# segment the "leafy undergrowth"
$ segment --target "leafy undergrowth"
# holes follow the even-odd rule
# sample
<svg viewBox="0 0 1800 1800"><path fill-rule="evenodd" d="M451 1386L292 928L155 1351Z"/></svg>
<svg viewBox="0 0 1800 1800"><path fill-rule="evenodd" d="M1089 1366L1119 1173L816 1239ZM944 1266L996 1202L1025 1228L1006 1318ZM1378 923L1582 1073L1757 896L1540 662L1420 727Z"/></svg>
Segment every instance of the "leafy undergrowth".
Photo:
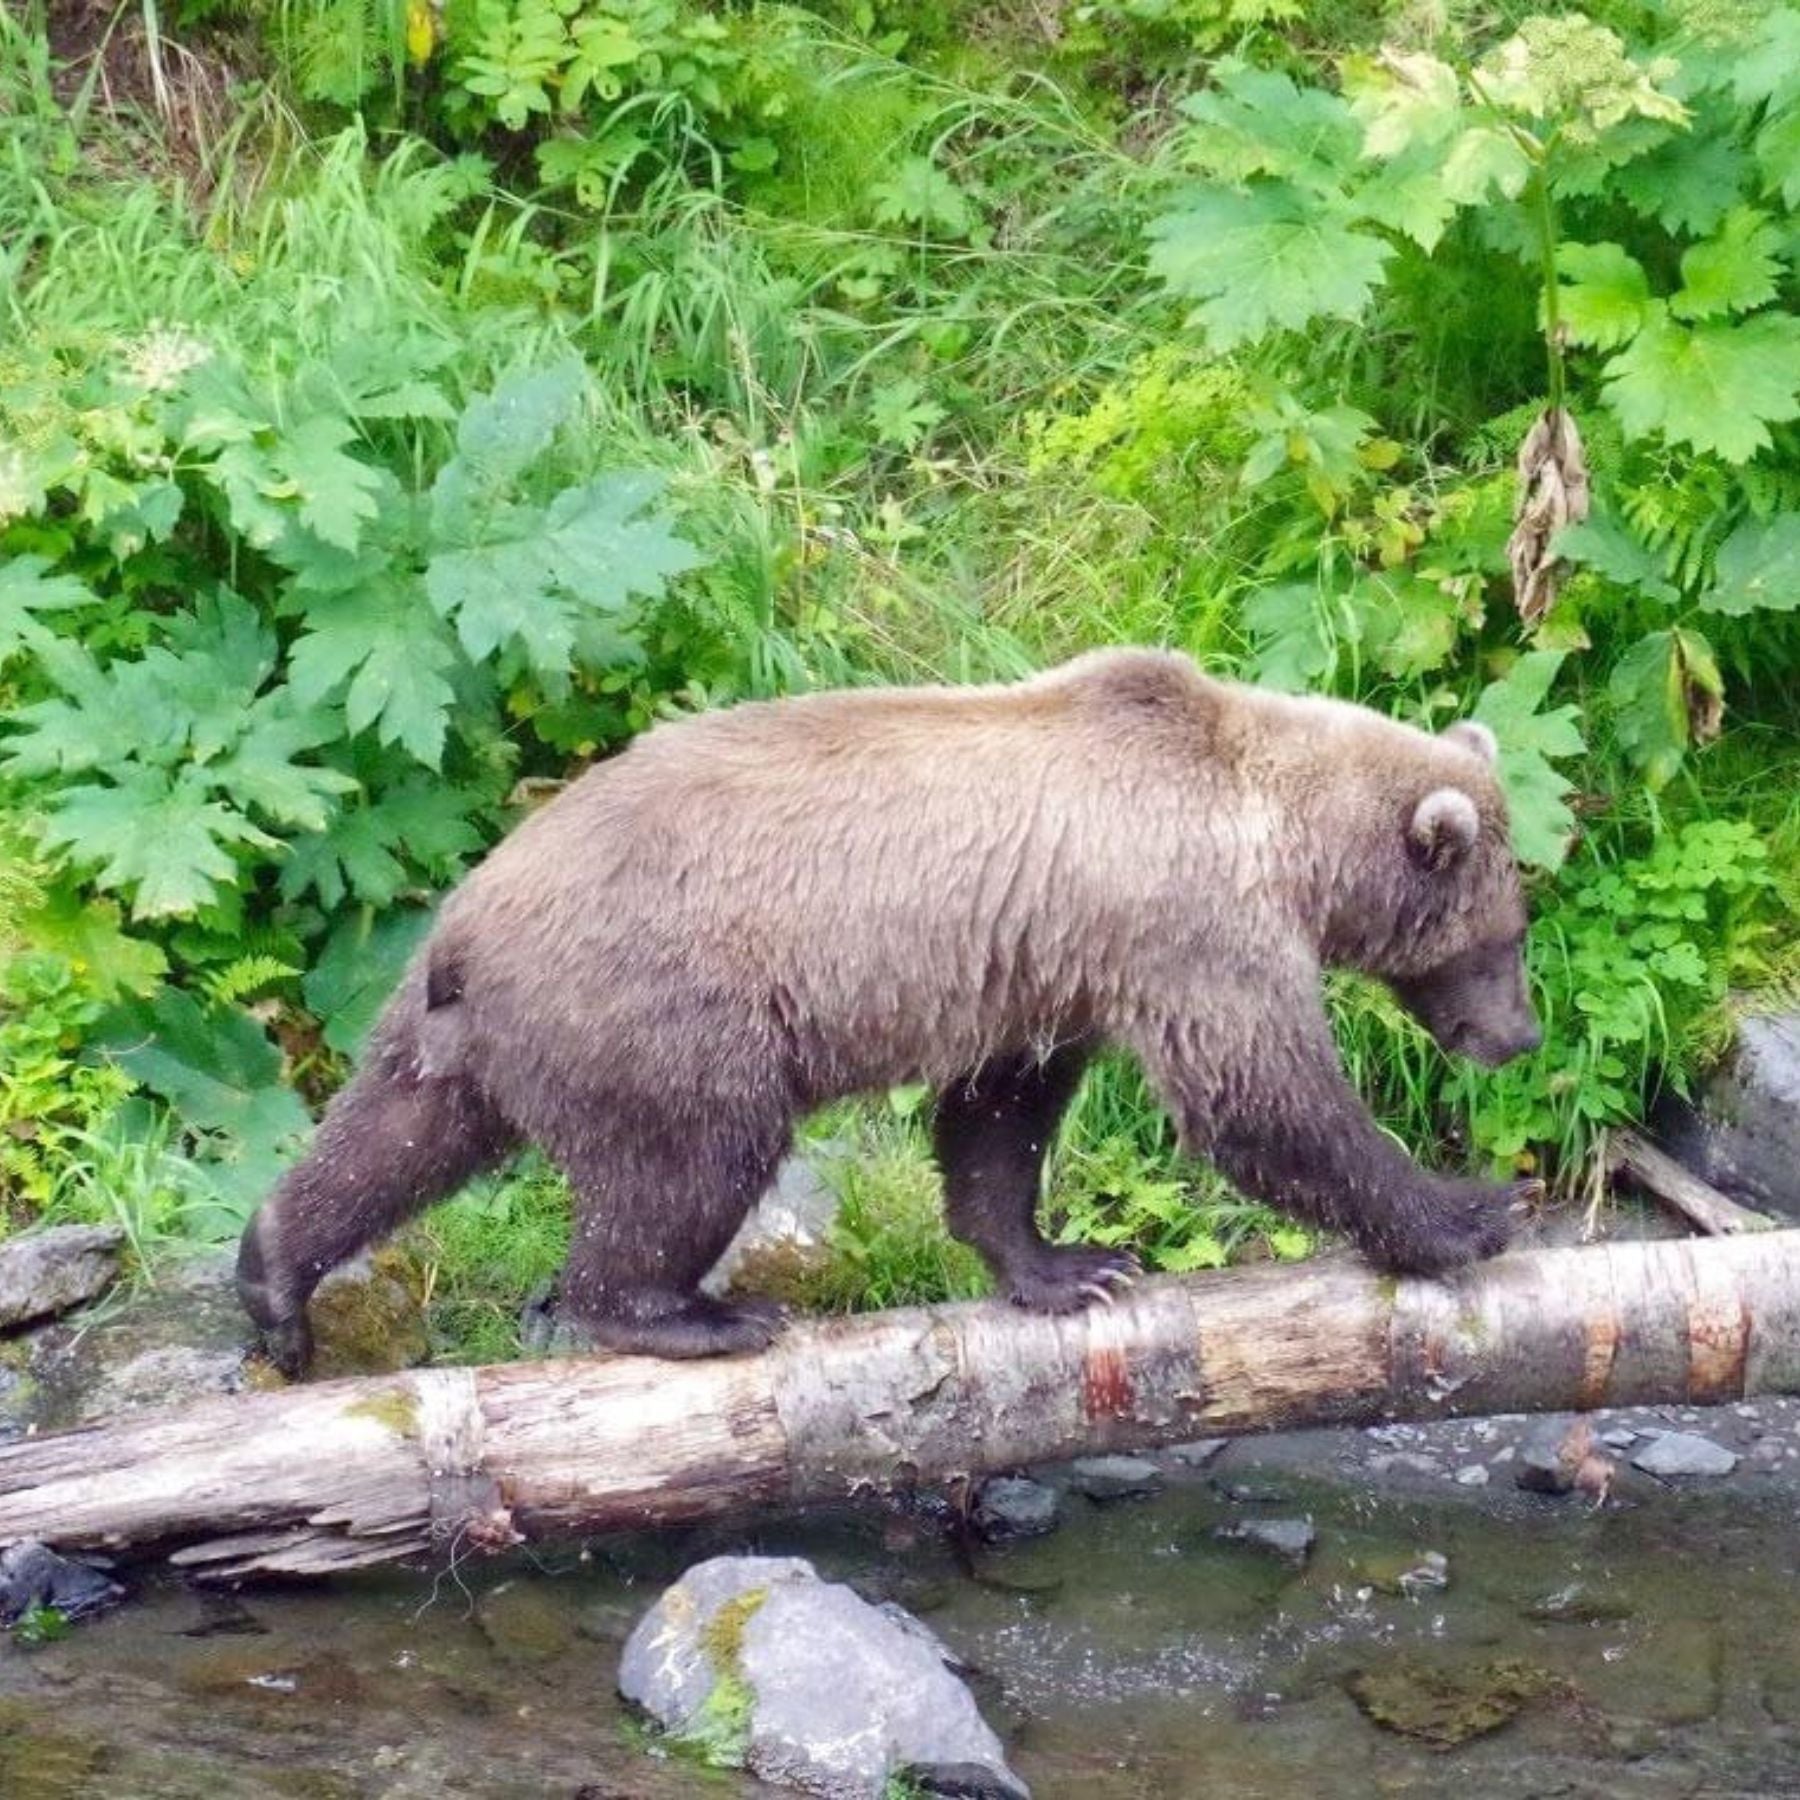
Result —
<svg viewBox="0 0 1800 1800"><path fill-rule="evenodd" d="M1162 642L1274 687L1345 695L1431 727L1470 712L1496 729L1536 915L1530 958L1545 1047L1497 1076L1455 1069L1368 983L1334 980L1329 995L1348 1066L1387 1128L1424 1159L1582 1178L1602 1138L1723 1043L1733 995L1794 992L1800 888L1800 326L1793 315L1800 69L1794 10L1767 0L1567 11L1091 0L1046 35L1029 10L855 3L718 9L678 0L468 0L408 9L348 0L161 0L95 34L85 2L32 3L0 30L0 1205L6 1218L121 1217L144 1252L228 1237L300 1143L446 888L541 792L663 715L831 682L1005 676L1096 642ZM1300 1234L1173 1159L1161 1114L1133 1076L1092 1077L1055 1159L1049 1227L1131 1243L1160 1268L1306 1249ZM880 1125L848 1184L832 1307L966 1291L980 1276L944 1238L916 1127ZM426 1220L444 1341L498 1349L563 1232L556 1185L528 1172ZM1581 434L1536 474L1542 541L1509 567L1519 445L1555 403Z"/></svg>

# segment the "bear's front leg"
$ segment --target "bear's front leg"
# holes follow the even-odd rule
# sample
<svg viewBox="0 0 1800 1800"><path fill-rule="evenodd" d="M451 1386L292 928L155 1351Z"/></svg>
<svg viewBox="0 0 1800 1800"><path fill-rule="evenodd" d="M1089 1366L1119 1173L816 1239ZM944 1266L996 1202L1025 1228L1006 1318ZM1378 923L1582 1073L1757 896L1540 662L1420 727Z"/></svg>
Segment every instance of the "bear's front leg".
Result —
<svg viewBox="0 0 1800 1800"><path fill-rule="evenodd" d="M1137 1260L1122 1250L1048 1244L1036 1226L1043 1163L1062 1113L1075 1090L1090 1053L1087 1043L1074 1041L1042 1057L1027 1053L998 1057L944 1085L937 1098L933 1139L945 1186L947 1224L953 1235L977 1249L993 1273L998 1293L1035 1312L1074 1312L1096 1303L1109 1304L1116 1289L1128 1285L1138 1272Z"/></svg>
<svg viewBox="0 0 1800 1800"><path fill-rule="evenodd" d="M1529 1184L1516 1187L1436 1174L1418 1166L1380 1130L1338 1067L1334 1046L1322 1016L1299 1031L1272 1031L1268 1021L1236 1044L1213 1033L1193 1055L1183 1055L1178 1034L1153 1072L1169 1099L1186 1149L1212 1162L1244 1192L1306 1220L1346 1234L1377 1266L1403 1273L1441 1274L1503 1250L1511 1236L1513 1207Z"/></svg>

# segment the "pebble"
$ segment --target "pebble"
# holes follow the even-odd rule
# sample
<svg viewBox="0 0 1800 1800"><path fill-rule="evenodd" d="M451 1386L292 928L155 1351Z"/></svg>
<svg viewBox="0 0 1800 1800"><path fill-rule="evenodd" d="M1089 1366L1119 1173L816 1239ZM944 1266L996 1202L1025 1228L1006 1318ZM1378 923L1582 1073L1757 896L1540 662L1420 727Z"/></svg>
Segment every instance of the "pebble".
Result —
<svg viewBox="0 0 1800 1800"><path fill-rule="evenodd" d="M1456 1470L1455 1479L1458 1484L1468 1487L1479 1487L1487 1485L1490 1478L1488 1469L1480 1464L1470 1464Z"/></svg>
<svg viewBox="0 0 1800 1800"><path fill-rule="evenodd" d="M1622 1427L1616 1427L1600 1433L1599 1438L1600 1443L1612 1449L1626 1449L1636 1442L1641 1434Z"/></svg>

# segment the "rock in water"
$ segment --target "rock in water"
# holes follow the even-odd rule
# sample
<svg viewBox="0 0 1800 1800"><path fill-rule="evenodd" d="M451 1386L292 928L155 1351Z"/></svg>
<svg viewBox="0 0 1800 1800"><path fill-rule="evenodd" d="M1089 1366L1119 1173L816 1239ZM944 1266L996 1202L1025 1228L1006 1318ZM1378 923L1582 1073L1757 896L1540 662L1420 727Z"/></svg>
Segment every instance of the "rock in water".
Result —
<svg viewBox="0 0 1800 1800"><path fill-rule="evenodd" d="M977 1531L990 1542L1047 1534L1057 1526L1061 1500L1055 1489L1025 1477L1000 1476L984 1482L980 1489L971 1515Z"/></svg>
<svg viewBox="0 0 1800 1800"><path fill-rule="evenodd" d="M1124 1455L1100 1455L1076 1460L1071 1466L1071 1485L1088 1499L1103 1502L1150 1495L1162 1487L1164 1479L1161 1469L1148 1459Z"/></svg>
<svg viewBox="0 0 1800 1800"><path fill-rule="evenodd" d="M1670 1153L1703 1179L1746 1204L1778 1213L1790 1220L1800 1219L1800 1011L1743 1019L1733 1051L1704 1084L1697 1107L1675 1100L1658 1111L1658 1133Z"/></svg>
<svg viewBox="0 0 1800 1800"><path fill-rule="evenodd" d="M1316 1530L1309 1520L1298 1518L1262 1518L1242 1521L1217 1528L1214 1535L1222 1541L1240 1542L1278 1557L1297 1566L1306 1563L1316 1541Z"/></svg>
<svg viewBox="0 0 1800 1800"><path fill-rule="evenodd" d="M92 1565L64 1558L37 1541L23 1540L0 1551L0 1626L10 1627L36 1607L52 1608L72 1621L109 1607L123 1597L124 1589Z"/></svg>
<svg viewBox="0 0 1800 1800"><path fill-rule="evenodd" d="M893 1607L872 1607L846 1587L822 1581L808 1562L797 1558L721 1557L692 1567L641 1620L623 1650L618 1687L673 1735L713 1761L832 1800L881 1800L896 1780L982 1800L1029 1800L1028 1789L1006 1766L1001 1745L954 1674L947 1650L926 1627Z"/></svg>
<svg viewBox="0 0 1800 1800"><path fill-rule="evenodd" d="M1659 1436L1631 1456L1634 1467L1656 1476L1724 1476L1732 1472L1739 1460L1735 1454L1709 1439L1697 1434L1670 1432Z"/></svg>
<svg viewBox="0 0 1800 1800"><path fill-rule="evenodd" d="M29 1230L0 1243L0 1330L58 1315L104 1291L117 1276L123 1232L115 1226L68 1226Z"/></svg>

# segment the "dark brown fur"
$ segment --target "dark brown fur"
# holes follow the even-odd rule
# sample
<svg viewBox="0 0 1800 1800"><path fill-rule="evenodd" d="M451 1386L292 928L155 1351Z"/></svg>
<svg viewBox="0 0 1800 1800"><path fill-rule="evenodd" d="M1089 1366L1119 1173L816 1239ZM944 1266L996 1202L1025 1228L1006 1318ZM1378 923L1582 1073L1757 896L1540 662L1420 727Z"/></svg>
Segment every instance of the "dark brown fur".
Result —
<svg viewBox="0 0 1800 1800"><path fill-rule="evenodd" d="M797 1117L833 1097L923 1078L939 1090L936 1136L952 1229L983 1251L1005 1291L1035 1307L1081 1306L1128 1270L1116 1254L1046 1245L1032 1223L1044 1150L1093 1046L1116 1042L1138 1055L1192 1148L1249 1190L1350 1235L1384 1265L1439 1271L1504 1242L1506 1190L1423 1172L1378 1131L1340 1072L1319 995L1321 968L1346 964L1388 979L1444 1044L1495 1062L1534 1041L1518 952L1525 918L1489 741L1467 726L1435 738L1357 707L1220 684L1174 654L1103 651L1016 686L842 692L746 706L656 729L527 820L449 897L433 935L376 1029L363 1069L330 1107L310 1155L289 1174L246 1232L240 1268L245 1303L290 1363L305 1358L305 1300L325 1272L526 1139L544 1147L572 1179L577 1215L563 1304L600 1343L673 1355L738 1350L767 1341L771 1316L702 1299L696 1286L777 1168Z"/></svg>

